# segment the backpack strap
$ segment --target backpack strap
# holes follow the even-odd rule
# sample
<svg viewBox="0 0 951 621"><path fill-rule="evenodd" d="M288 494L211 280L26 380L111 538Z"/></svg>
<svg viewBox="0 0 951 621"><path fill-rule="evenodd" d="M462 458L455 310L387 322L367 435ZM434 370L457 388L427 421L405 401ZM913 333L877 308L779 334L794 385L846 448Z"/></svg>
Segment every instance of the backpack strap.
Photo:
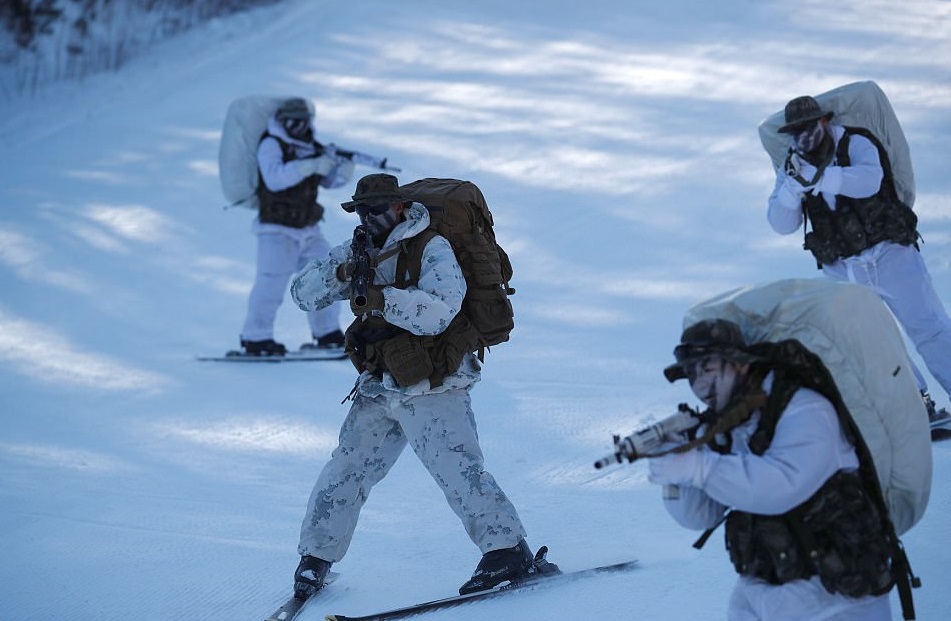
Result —
<svg viewBox="0 0 951 621"><path fill-rule="evenodd" d="M439 233L434 229L428 228L410 239L402 241L398 247L400 251L397 261L396 278L396 286L401 289L410 286L417 286L421 275L422 258L425 247Z"/></svg>

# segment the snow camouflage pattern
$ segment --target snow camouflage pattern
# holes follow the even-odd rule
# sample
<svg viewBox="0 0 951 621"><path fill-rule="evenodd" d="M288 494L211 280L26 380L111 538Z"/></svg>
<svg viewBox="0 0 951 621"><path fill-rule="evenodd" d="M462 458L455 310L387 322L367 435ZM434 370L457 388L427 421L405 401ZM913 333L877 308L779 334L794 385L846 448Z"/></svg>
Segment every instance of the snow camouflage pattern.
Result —
<svg viewBox="0 0 951 621"><path fill-rule="evenodd" d="M391 286L383 288L384 300L383 317L391 324L417 335L435 335L443 332L460 309L467 288L465 280L450 244L442 236L436 236L426 245L419 282L417 288L402 290ZM349 241L332 249L328 259L313 261L295 278L291 288L292 297L302 310L314 310L326 307L336 301L349 299L349 283L339 281L336 277L337 267L353 258ZM358 383L358 392L374 397L382 389L397 391L407 395L416 395L428 392L469 387L480 379L480 364L474 355L467 353L458 370L445 378L443 385L434 390L426 379L412 386L400 387L388 372L379 380L368 373L363 374ZM379 252L385 253L403 240L416 236L429 226L429 214L425 207L416 202L403 212L407 219L396 226ZM393 254L375 268L374 284L390 284L396 281L397 254Z"/></svg>
<svg viewBox="0 0 951 621"><path fill-rule="evenodd" d="M444 493L453 511L459 516L469 536L482 552L514 546L526 534L514 507L489 473L485 472L468 390L480 379L480 362L469 352L456 372L446 377L442 385L431 389L428 378L406 388L399 386L388 372L380 379L367 372L359 376L353 404L340 432L339 443L315 484L302 525L299 552L333 562L340 560L347 550L362 507L373 485L383 479L408 443ZM384 317L390 323L418 335L436 335L445 329L460 309L467 285L452 249L444 237L436 236L426 245L418 287L409 290L384 287ZM336 279L337 267L351 258L350 242L332 249L328 258L313 261L295 278L290 292L302 310L318 309L349 297L349 284ZM426 230L430 221L427 208L415 202L403 212L407 219L394 227L380 253ZM374 277L375 284L395 283L397 254L378 264Z"/></svg>
<svg viewBox="0 0 951 621"><path fill-rule="evenodd" d="M452 390L404 399L397 392L385 391L373 398L358 394L340 432L340 442L316 483L302 524L299 553L318 557L333 562L341 560L348 548L362 507L374 485L385 477L408 443L442 490L450 506L462 522L469 537L484 552L513 546L526 535L516 510L491 475L483 469L483 461L468 390Z"/></svg>

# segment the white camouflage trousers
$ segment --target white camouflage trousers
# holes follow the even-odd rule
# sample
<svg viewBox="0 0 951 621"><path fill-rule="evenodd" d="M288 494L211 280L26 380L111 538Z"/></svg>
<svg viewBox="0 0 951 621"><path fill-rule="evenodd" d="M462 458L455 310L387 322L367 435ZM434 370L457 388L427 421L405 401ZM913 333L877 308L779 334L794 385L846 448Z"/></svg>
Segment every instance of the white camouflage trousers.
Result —
<svg viewBox="0 0 951 621"><path fill-rule="evenodd" d="M852 598L827 592L816 575L808 580L797 580L781 585L773 585L760 580L740 576L731 595L727 615L729 621L891 621L892 617L888 595Z"/></svg>
<svg viewBox="0 0 951 621"><path fill-rule="evenodd" d="M482 552L514 546L526 535L515 508L490 474L485 471L468 389L456 389L410 397L390 390L372 398L358 393L340 431L339 444L320 474L311 495L302 525L298 552L333 562L341 560L348 549L361 509L374 485L384 478L408 443L442 490L450 506L459 518L470 538Z"/></svg>
<svg viewBox="0 0 951 621"><path fill-rule="evenodd" d="M288 290L288 283L292 275L313 259L327 257L330 247L324 237L315 226L300 230L290 229L288 234L277 231L276 226L271 225L271 230L262 230L257 234L256 279L249 295L246 318L241 333L243 339L254 341L272 339L276 314ZM338 305L334 304L320 310L307 312L307 319L312 336L319 337L340 329Z"/></svg>
<svg viewBox="0 0 951 621"><path fill-rule="evenodd" d="M951 320L933 286L932 281L920 253L912 246L883 242L858 255L823 267L823 274L834 279L865 285L876 291L890 309L912 342L931 373L951 399ZM914 368L920 389L925 390L926 385L918 370Z"/></svg>

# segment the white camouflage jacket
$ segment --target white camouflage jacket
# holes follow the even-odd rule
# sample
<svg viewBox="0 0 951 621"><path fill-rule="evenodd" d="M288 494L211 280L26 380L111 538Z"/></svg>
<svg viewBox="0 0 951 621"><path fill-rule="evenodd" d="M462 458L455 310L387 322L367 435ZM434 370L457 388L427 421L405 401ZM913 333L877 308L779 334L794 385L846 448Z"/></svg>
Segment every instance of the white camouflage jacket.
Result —
<svg viewBox="0 0 951 621"><path fill-rule="evenodd" d="M749 451L748 442L758 425L759 413L754 413L750 420L731 431L733 452L722 456L707 447L699 448L708 462L703 488L682 486L680 499L664 501L666 508L679 523L688 528L700 530L714 526L728 507L755 514L773 515L782 514L807 500L838 470L858 468L858 459L854 449L846 438L832 404L817 392L803 388L795 393L780 418L771 444L763 455L758 456ZM770 373L764 382L764 390L770 392L773 377Z"/></svg>
<svg viewBox="0 0 951 621"><path fill-rule="evenodd" d="M809 499L836 471L858 469L859 463L855 450L844 434L832 404L817 392L802 387L793 396L779 420L771 446L760 456L751 453L747 444L758 423L759 413L732 431L732 453L723 456L705 447L700 448L707 459L707 477L701 487L680 486L680 498L664 500L665 507L678 523L690 529L700 530L715 526L728 508L764 515L780 515ZM874 621L890 620L888 595L851 598L826 591L818 576L774 586L753 578L738 576L727 614L728 619L747 619L752 609L762 621L799 621L803 619L830 619ZM771 373L764 382L764 390L770 392L773 377Z"/></svg>
<svg viewBox="0 0 951 621"><path fill-rule="evenodd" d="M848 150L850 166L840 167L834 162L824 170L823 178L829 177L827 183L819 183L805 190L814 193L821 191L827 204L834 210L836 204L835 195L839 194L854 198L867 198L879 191L884 173L879 157L878 151L872 142L860 135L852 135L849 141ZM784 185L790 183L799 184L787 178L786 171L781 167L777 171L777 175L774 189L768 200L767 211L767 218L773 230L782 235L794 234L804 222L801 204L801 195L784 190ZM807 179L814 178L817 168L794 155L799 160L800 174ZM834 149L838 148L839 143L845 134L845 129L838 125L830 125L834 141ZM836 191L825 191L828 185Z"/></svg>
<svg viewBox="0 0 951 621"><path fill-rule="evenodd" d="M377 266L374 275L374 284L383 285L384 307L382 316L388 323L418 335L436 335L442 333L460 310L467 289L465 279L451 247L444 237L437 235L425 246L418 286L400 289L394 287L398 254L394 253ZM311 261L294 279L291 288L292 297L301 309L306 311L322 309L337 301L349 299L350 283L337 280L336 267L353 259L349 241L332 249L328 258ZM371 397L386 391L394 391L409 396L469 387L480 379L480 365L476 357L470 353L464 359L457 372L447 377L439 388L431 389L428 379L408 387L400 387L388 372L381 381L365 371L358 380L358 392ZM390 234L382 249L371 249L371 256L387 252L402 241L416 236L429 226L429 213L423 205L414 203L404 211L405 220L399 223Z"/></svg>

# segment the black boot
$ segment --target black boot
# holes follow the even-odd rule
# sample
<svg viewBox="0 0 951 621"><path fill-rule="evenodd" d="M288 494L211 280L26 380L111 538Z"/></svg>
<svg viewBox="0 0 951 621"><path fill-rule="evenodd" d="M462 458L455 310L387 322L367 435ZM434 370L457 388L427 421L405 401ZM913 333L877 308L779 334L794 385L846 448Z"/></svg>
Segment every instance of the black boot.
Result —
<svg viewBox="0 0 951 621"><path fill-rule="evenodd" d="M257 356L284 356L287 352L286 347L282 344L271 339L253 341L241 339L240 343L244 349L246 355Z"/></svg>
<svg viewBox="0 0 951 621"><path fill-rule="evenodd" d="M528 575L532 569L534 557L525 540L521 539L515 547L490 551L484 554L471 578L459 589L460 595L490 589L506 581L513 581Z"/></svg>
<svg viewBox="0 0 951 621"><path fill-rule="evenodd" d="M299 566L295 572L294 593L295 598L301 600L305 600L322 588L327 575L331 566L331 563L322 559L311 556L302 556Z"/></svg>
<svg viewBox="0 0 951 621"><path fill-rule="evenodd" d="M319 337L315 336L313 342L301 346L301 349L308 349L329 350L333 351L338 350L342 351L345 345L345 335L339 330L334 331Z"/></svg>
<svg viewBox="0 0 951 621"><path fill-rule="evenodd" d="M926 406L929 420L929 424L932 428L938 426L942 425L951 419L951 415L945 408L937 409L935 401L930 397L929 393L925 391L921 391L922 397Z"/></svg>

